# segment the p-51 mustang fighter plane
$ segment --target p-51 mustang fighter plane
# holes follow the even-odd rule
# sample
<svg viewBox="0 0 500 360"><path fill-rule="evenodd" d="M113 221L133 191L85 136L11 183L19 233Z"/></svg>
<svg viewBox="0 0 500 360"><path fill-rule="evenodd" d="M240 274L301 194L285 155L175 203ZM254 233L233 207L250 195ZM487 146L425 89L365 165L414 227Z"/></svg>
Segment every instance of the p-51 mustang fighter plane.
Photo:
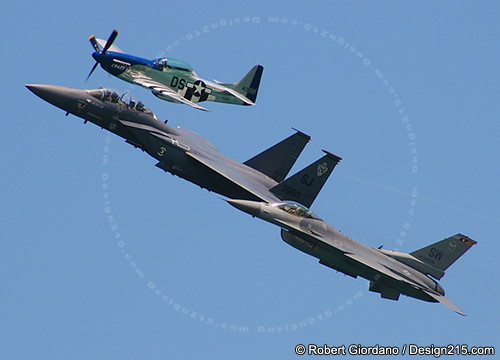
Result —
<svg viewBox="0 0 500 360"><path fill-rule="evenodd" d="M435 279L441 279L449 267L476 242L465 235L457 234L408 254L394 251L371 248L350 238L329 225L307 208L295 202L280 202L271 204L255 201L234 199L226 201L240 210L281 227L281 237L285 242L301 251L318 258L319 263L355 278L360 276L370 281L369 291L379 292L382 298L397 300L401 294L431 302L440 302L459 314L465 314L445 297L445 292Z"/></svg>
<svg viewBox="0 0 500 360"><path fill-rule="evenodd" d="M171 102L185 104L204 111L208 110L197 103L205 101L212 101L240 105L255 105L263 69L262 65L256 65L238 82L233 84L229 83L212 82L199 78L191 66L184 61L172 58L161 58L150 60L126 54L113 44L118 34L118 30L114 30L107 41L100 39L96 39L93 34L89 39L95 51L92 55L96 62L89 74L87 80L96 68L98 64L109 73L125 81L150 89L153 94L159 98Z"/></svg>
<svg viewBox="0 0 500 360"><path fill-rule="evenodd" d="M322 158L285 180L287 175L310 138L299 131L242 164L227 158L218 151L209 141L192 131L178 127L173 128L162 122L149 110L145 108L143 103L126 98L125 94L120 96L114 91L104 89L84 90L52 85L26 85L31 91L44 100L66 111L93 123L125 139L127 143L139 148L158 160L157 167L187 180L209 190L228 197L268 202L274 202L292 198L310 207L340 158L327 152Z"/></svg>

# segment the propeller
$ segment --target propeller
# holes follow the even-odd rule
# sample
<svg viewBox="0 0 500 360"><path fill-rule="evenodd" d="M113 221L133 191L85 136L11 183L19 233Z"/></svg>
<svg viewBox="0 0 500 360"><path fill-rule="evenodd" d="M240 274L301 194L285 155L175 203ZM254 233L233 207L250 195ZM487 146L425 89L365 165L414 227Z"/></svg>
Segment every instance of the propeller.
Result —
<svg viewBox="0 0 500 360"><path fill-rule="evenodd" d="M118 34L118 32L115 28L111 34L106 42L102 51L100 49L100 47L95 37L95 35L89 36L89 40L92 46L96 52L102 52L100 53L103 54L107 52L114 42ZM87 81L90 77L97 67L99 63L97 60L96 62L92 68L85 81Z"/></svg>

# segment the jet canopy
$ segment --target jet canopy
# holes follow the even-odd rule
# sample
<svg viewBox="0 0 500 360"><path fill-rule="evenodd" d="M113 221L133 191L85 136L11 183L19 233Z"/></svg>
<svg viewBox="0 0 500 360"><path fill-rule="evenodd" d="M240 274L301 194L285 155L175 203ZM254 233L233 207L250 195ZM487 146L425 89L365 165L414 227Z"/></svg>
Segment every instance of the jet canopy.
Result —
<svg viewBox="0 0 500 360"><path fill-rule="evenodd" d="M86 90L88 94L102 101L106 101L124 105L133 110L144 112L151 112L149 109L145 108L145 104L140 101L135 100L127 91L120 96L117 91L105 88L100 88L98 89Z"/></svg>
<svg viewBox="0 0 500 360"><path fill-rule="evenodd" d="M170 69L184 71L189 72L193 71L193 70L192 66L185 62L181 60L172 58L159 58L154 60L156 66L162 70L162 71L167 69L168 68Z"/></svg>
<svg viewBox="0 0 500 360"><path fill-rule="evenodd" d="M274 203L270 205L276 207L292 215L298 216L299 217L310 218L314 219L321 220L319 217L314 214L311 210L304 206L295 202L289 201L284 202Z"/></svg>

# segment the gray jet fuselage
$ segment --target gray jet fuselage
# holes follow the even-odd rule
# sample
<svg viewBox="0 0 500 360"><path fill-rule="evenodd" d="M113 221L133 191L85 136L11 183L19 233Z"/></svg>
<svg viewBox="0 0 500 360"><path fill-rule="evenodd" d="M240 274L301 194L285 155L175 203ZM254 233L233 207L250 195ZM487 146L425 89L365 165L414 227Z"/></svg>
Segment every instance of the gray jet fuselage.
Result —
<svg viewBox="0 0 500 360"><path fill-rule="evenodd" d="M27 85L28 88L38 96L63 110L93 123L123 138L129 143L143 150L158 161L157 166L162 169L196 184L206 189L228 197L261 200L253 194L186 155L186 153L198 154L222 163L227 167L231 167L239 172L246 178L250 179L266 191L278 183L264 174L250 167L227 158L218 151L210 142L193 131L179 127L173 128L162 122L150 111L146 109L139 110L116 96L112 99L103 100L101 92L107 89L84 90L52 85ZM272 200L279 201L278 197L269 192L265 195Z"/></svg>
<svg viewBox="0 0 500 360"><path fill-rule="evenodd" d="M394 259L380 251L356 241L337 230L318 217L311 213L312 216L300 216L288 213L274 204L242 200L226 200L232 205L243 211L282 228L282 237L285 242L297 249L319 259L322 264L355 278L359 276L375 283L382 281L385 283L389 282L392 287L396 288L402 293L412 297L431 302L437 301L423 292L410 285L412 283L438 293L444 296L444 290L437 282L426 275L409 266ZM403 283L386 277L382 279L380 274L377 270L358 263L345 256L345 254L354 254L377 263L382 263L391 271L407 279L409 283Z"/></svg>
<svg viewBox="0 0 500 360"><path fill-rule="evenodd" d="M380 293L382 298L397 300L401 294L430 302L440 302L459 314L464 315L463 311L444 296L445 292L435 279L441 279L448 268L477 242L465 235L459 233L409 253L404 253L372 248L354 240L330 226L306 207L294 201L284 201L273 204L249 200L235 199L230 199L226 201L236 208L251 215L276 225L281 228L281 237L285 242L299 250L319 259L319 263L355 278L360 276L370 281L369 291Z"/></svg>

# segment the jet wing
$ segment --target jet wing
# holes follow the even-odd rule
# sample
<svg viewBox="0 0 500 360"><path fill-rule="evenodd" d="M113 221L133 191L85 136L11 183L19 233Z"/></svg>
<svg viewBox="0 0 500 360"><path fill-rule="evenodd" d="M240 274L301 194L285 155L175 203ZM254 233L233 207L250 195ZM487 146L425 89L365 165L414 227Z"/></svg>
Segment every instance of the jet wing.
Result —
<svg viewBox="0 0 500 360"><path fill-rule="evenodd" d="M209 110L191 101L186 99L176 92L163 84L155 81L148 78L142 78L138 77L133 80L135 84L148 88L156 95L157 94L164 97L167 97L173 100L190 106L203 111L207 111Z"/></svg>
<svg viewBox="0 0 500 360"><path fill-rule="evenodd" d="M255 181L240 169L236 168L229 160L217 161L208 157L204 157L187 151L186 154L203 165L209 168L255 196L256 198L267 203L281 201L275 197L264 185L256 181Z"/></svg>

